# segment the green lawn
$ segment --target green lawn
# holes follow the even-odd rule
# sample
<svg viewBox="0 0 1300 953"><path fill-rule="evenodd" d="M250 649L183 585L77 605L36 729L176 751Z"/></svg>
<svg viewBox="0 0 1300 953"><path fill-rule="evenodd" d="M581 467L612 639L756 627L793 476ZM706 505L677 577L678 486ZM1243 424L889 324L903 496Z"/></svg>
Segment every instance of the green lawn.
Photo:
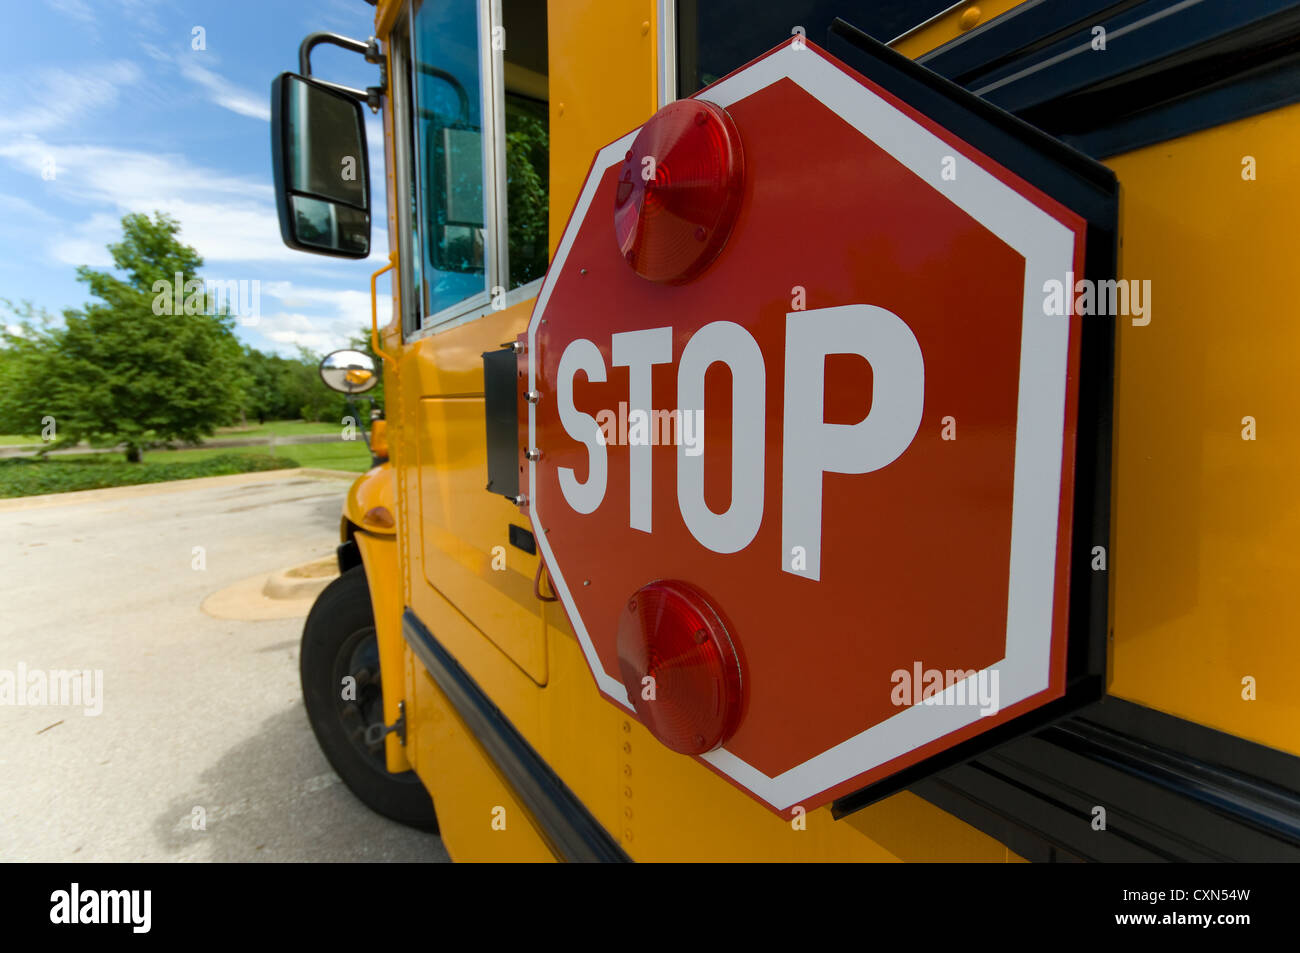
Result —
<svg viewBox="0 0 1300 953"><path fill-rule="evenodd" d="M248 428L230 427L218 428L212 439L246 438L253 439L274 436L284 436L302 434L341 433L341 424L329 421L313 422L295 420L293 421L269 421L263 425L251 424Z"/></svg>
<svg viewBox="0 0 1300 953"><path fill-rule="evenodd" d="M370 453L364 442L358 439L354 441L343 441L326 443L282 445L275 447L258 447L240 448L240 453L257 456L270 455L273 448L277 456L291 457L304 467L344 470L360 473L370 469ZM162 461L198 461L229 452L218 448L197 448L171 451L146 451L145 462ZM79 455L72 459L85 459Z"/></svg>
<svg viewBox="0 0 1300 953"><path fill-rule="evenodd" d="M328 421L312 422L300 420L289 421L269 421L262 425L254 423L247 427L226 427L218 428L210 439L255 439L303 434L316 434L341 433L341 423ZM0 434L0 446L31 445L40 445L42 441L39 435Z"/></svg>
<svg viewBox="0 0 1300 953"><path fill-rule="evenodd" d="M370 452L363 440L241 448L201 447L190 449L145 451L142 464L127 463L122 452L59 455L46 458L0 458L0 497L14 497L296 467L318 468L363 473L371 467ZM228 436L268 437L304 433L335 433L339 429L335 424L285 421L270 423L256 431L218 432L217 437ZM39 437L0 436L0 444L40 443Z"/></svg>
<svg viewBox="0 0 1300 953"><path fill-rule="evenodd" d="M183 460L169 459L179 454L159 453L141 463L128 463L118 454L103 454L72 457L34 458L12 458L0 460L0 497L16 497L150 483L289 468L300 465L294 459L263 454L215 453L200 459Z"/></svg>

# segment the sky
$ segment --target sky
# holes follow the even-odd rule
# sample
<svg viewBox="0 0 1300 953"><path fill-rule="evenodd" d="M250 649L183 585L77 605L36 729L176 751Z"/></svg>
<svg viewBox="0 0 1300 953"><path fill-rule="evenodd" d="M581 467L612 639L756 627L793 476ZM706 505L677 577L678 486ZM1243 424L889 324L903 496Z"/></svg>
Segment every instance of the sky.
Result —
<svg viewBox="0 0 1300 953"><path fill-rule="evenodd" d="M275 75L297 69L297 48L305 35L324 29L364 40L373 33L374 8L362 0L3 0L4 27L0 37L0 299L29 302L56 315L91 300L74 273L78 265L112 269L106 245L121 238L120 221L126 213L165 211L180 221L180 240L196 248L205 260L203 278L260 282L260 316L235 322L239 339L263 351L292 355L300 345L319 353L346 346L348 338L370 323L369 274L386 264L387 249L382 136L378 118L366 109L375 224L370 258L359 262L290 251L280 239L272 182L269 90ZM321 46L312 55L313 74L354 87L379 84L379 68L340 48ZM391 299L384 293L378 302L382 321L391 310Z"/></svg>

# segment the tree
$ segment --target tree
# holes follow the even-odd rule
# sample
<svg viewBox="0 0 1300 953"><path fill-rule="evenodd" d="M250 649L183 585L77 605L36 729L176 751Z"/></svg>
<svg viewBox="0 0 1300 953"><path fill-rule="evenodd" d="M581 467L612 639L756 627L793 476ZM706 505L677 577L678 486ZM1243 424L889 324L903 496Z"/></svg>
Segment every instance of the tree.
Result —
<svg viewBox="0 0 1300 953"><path fill-rule="evenodd" d="M384 370L383 361L373 348L372 344L371 329L364 326L357 334L349 339L348 346L354 349L359 350L368 355L373 363L378 377L378 384L365 395L374 400L375 406L379 408L384 408Z"/></svg>
<svg viewBox="0 0 1300 953"><path fill-rule="evenodd" d="M325 386L319 375L319 365L321 356L300 345L297 361L291 362L292 370L289 386L290 397L296 404L298 416L308 421L340 420L346 400Z"/></svg>
<svg viewBox="0 0 1300 953"><path fill-rule="evenodd" d="M123 240L108 247L117 270L126 277L79 266L76 274L98 301L64 312L63 327L23 319L17 332L4 331L8 352L5 375L14 389L7 403L10 427L18 432L39 432L43 417L55 418L59 445L85 440L98 445L124 445L128 461L139 461L145 447L176 441L195 443L239 414L247 381L230 314L213 312L197 273L203 261L194 249L178 241L179 223L158 212L154 217L133 213L122 218Z"/></svg>
<svg viewBox="0 0 1300 953"><path fill-rule="evenodd" d="M255 417L260 424L270 420L294 419L300 416L301 402L298 398L299 387L296 380L296 361L273 354L267 354L245 345L244 364L249 380L246 390L245 412L251 417Z"/></svg>

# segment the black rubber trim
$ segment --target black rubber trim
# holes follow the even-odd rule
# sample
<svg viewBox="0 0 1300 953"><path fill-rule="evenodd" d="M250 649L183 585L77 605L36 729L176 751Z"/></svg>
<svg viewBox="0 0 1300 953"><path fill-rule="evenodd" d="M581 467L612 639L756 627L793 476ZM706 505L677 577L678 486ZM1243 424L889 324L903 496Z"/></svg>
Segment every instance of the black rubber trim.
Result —
<svg viewBox="0 0 1300 953"><path fill-rule="evenodd" d="M359 548L354 537L350 536L347 540L339 545L336 549L337 560L340 574L344 573L354 567L362 564Z"/></svg>
<svg viewBox="0 0 1300 953"><path fill-rule="evenodd" d="M999 16L918 57L917 62L963 85L977 77L1016 61L1022 60L1074 32L1146 2L1142 0L1027 0Z"/></svg>
<svg viewBox="0 0 1300 953"><path fill-rule="evenodd" d="M484 378L484 403L487 470L488 478L486 490L514 500L520 494L520 443L517 387L519 378L516 353L510 348L499 348L482 354Z"/></svg>
<svg viewBox="0 0 1300 953"><path fill-rule="evenodd" d="M1300 101L1300 5L1294 0L1039 0L1022 5L919 58L918 62L1094 157L1110 156ZM1106 30L1106 50L1092 49L1093 29L1099 25Z"/></svg>
<svg viewBox="0 0 1300 953"><path fill-rule="evenodd" d="M1038 730L1101 698L1104 692L1109 588L1107 573L1091 571L1093 546L1109 546L1111 452L1115 317L1097 314L1082 321L1080 351L1066 681L1065 696L834 802L836 817L854 811L938 771L966 761L996 745ZM1115 278L1118 187L1113 171L876 41L843 20L835 20L827 37L826 49L843 62L1082 217L1086 222L1086 257L1083 277L1095 282Z"/></svg>
<svg viewBox="0 0 1300 953"><path fill-rule="evenodd" d="M912 786L912 792L998 839L1020 855L1035 861L1300 861L1300 758L1116 698L1109 697L1075 717ZM1106 830L1092 828L1097 806L1106 810Z"/></svg>
<svg viewBox="0 0 1300 953"><path fill-rule="evenodd" d="M631 862L626 853L533 748L409 608L402 616L403 636L529 814L540 834L556 857L567 862Z"/></svg>
<svg viewBox="0 0 1300 953"><path fill-rule="evenodd" d="M510 545L532 555L536 555L537 551L535 538L531 531L514 524L508 524L508 538Z"/></svg>

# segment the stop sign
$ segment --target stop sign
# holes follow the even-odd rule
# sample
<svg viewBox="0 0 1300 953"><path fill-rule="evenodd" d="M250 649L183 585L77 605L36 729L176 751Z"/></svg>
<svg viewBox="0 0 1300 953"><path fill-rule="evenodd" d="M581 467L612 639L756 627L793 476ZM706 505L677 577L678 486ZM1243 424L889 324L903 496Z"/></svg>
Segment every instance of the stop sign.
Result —
<svg viewBox="0 0 1300 953"><path fill-rule="evenodd" d="M1113 321L1049 307L1049 290L1104 276L1113 265L1114 181L1098 168L867 40L829 54L797 37L599 151L554 257L526 332L528 510L555 589L603 695L776 811L812 807L861 789L883 793L1100 694L1099 637L1105 616L1105 584L1088 555L1106 546L1106 420Z"/></svg>

